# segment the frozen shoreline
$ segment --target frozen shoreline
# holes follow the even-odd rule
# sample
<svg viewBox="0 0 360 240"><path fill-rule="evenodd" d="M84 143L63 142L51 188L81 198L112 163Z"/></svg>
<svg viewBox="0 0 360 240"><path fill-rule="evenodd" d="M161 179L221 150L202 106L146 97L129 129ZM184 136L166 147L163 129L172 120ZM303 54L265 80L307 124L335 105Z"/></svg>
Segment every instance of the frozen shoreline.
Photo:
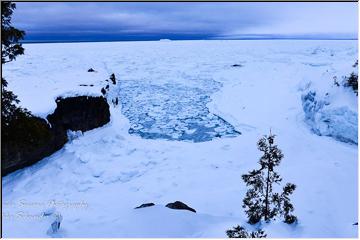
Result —
<svg viewBox="0 0 360 240"><path fill-rule="evenodd" d="M246 189L240 175L256 167L260 153L256 148L256 141L270 129L278 135L277 141L285 156L279 171L286 182L294 182L298 187L292 197L299 223L295 228L277 221L262 226L269 237L357 237L357 227L351 224L357 222L357 147L340 142L328 137L318 136L312 133L304 121L299 84L305 80L317 82L320 89L327 84L321 76L328 69L339 75L348 73L347 64L352 64L357 55L356 41L283 41L279 44L274 41L175 41L164 43L160 42L57 44L58 50L50 52L54 44L37 44L25 45L27 54L4 68L4 75L9 82L9 88L18 94L23 105L41 116L52 110L51 100L58 94L72 90L78 92L99 93L104 81L113 71L121 81L136 81L161 85L172 83L201 88L207 87L205 79L211 79L224 85L209 97L213 100L206 105L211 112L220 116L243 134L233 138L217 138L207 142L193 143L189 142L146 139L127 134L131 123L121 112L121 108L111 109L111 122L101 128L92 130L66 144L62 150L34 165L3 178L3 201L17 203L23 199L29 202L49 201L53 199L71 202L87 201L88 209L57 208L63 216L60 237L101 237L225 237L225 230L237 224L245 225L246 219L241 205ZM3 219L3 237L46 237L47 223L18 219ZM30 214L38 214L46 209L39 207L24 208L18 205L3 205L3 211L12 215L23 210ZM163 208L168 202L181 201L196 209L196 214L180 212ZM154 202L160 206L139 211L132 209L145 202ZM78 84L94 84L93 88L81 88ZM92 74L86 71L91 67L99 73ZM316 55L311 53L322 46ZM331 58L330 53L335 53L336 59ZM243 67L230 67L240 63Z"/></svg>

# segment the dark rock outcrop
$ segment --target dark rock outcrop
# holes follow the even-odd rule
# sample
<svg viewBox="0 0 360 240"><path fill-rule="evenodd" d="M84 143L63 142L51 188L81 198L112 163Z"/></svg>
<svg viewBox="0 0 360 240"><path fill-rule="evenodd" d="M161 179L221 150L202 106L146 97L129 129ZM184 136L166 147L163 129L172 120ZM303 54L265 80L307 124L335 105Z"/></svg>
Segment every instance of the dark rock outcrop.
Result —
<svg viewBox="0 0 360 240"><path fill-rule="evenodd" d="M114 73L112 73L110 77L110 79L115 86L116 84L116 78Z"/></svg>
<svg viewBox="0 0 360 240"><path fill-rule="evenodd" d="M106 93L106 90L103 88L101 88L101 92L103 96L104 95L105 97Z"/></svg>
<svg viewBox="0 0 360 240"><path fill-rule="evenodd" d="M61 148L67 141L67 130L78 131L76 130L87 131L102 126L109 122L110 118L109 106L105 98L99 97L77 96L79 97L60 98L56 99L57 107L54 113L48 116L47 118L51 126L43 119L33 116L21 115L13 120L11 124L2 130L1 172L3 176L14 171L33 164L38 161L52 154Z"/></svg>
<svg viewBox="0 0 360 240"><path fill-rule="evenodd" d="M180 201L176 201L173 203L169 203L165 206L171 209L186 210L191 211L196 213L196 210L188 206L182 202Z"/></svg>
<svg viewBox="0 0 360 240"><path fill-rule="evenodd" d="M50 122L53 128L59 129L76 131L78 130L85 131L93 129L102 126L110 121L110 115L109 106L105 98L101 97L76 96L78 97L60 98L56 99L57 104L57 108L53 114L47 116L48 121Z"/></svg>
<svg viewBox="0 0 360 240"><path fill-rule="evenodd" d="M2 131L1 171L3 176L14 171L25 167L31 165L45 157L50 155L60 149L67 141L67 136L65 131L59 131L50 127L45 120L34 116L24 117L16 119L6 131Z"/></svg>
<svg viewBox="0 0 360 240"><path fill-rule="evenodd" d="M143 204L137 207L134 208L136 209L150 207L156 205L153 203L146 203L144 204Z"/></svg>

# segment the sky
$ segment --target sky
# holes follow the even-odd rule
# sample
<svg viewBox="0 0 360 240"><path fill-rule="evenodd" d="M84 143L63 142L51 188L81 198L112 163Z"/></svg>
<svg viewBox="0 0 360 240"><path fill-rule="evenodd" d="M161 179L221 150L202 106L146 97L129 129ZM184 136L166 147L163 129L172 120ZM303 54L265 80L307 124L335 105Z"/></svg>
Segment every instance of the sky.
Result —
<svg viewBox="0 0 360 240"><path fill-rule="evenodd" d="M31 41L95 41L118 40L155 40L167 38L172 39L242 39L265 38L299 38L352 39L357 38L358 24L358 3L352 2L337 3L331 2L297 2L289 3L274 2L270 3L258 2L189 2L185 3L173 2L132 2L18 2L13 17L13 26L26 31L26 40Z"/></svg>

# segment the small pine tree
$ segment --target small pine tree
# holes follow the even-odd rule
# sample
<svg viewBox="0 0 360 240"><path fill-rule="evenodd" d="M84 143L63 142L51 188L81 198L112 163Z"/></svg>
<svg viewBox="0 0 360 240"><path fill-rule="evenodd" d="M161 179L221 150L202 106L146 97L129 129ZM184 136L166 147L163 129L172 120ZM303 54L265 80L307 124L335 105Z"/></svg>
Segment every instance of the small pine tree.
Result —
<svg viewBox="0 0 360 240"><path fill-rule="evenodd" d="M249 237L252 238L266 238L267 236L263 230L256 230L258 231L251 232Z"/></svg>
<svg viewBox="0 0 360 240"><path fill-rule="evenodd" d="M248 217L248 223L253 224L260 222L262 218L267 222L280 214L280 215L284 216L284 221L288 223L292 223L296 221L296 217L290 214L294 209L293 205L290 202L289 195L292 194L296 187L294 184L288 183L283 189L283 193L273 193L273 184L279 184L282 180L279 174L274 171L274 167L278 166L281 162L283 155L280 149L274 143L275 136L270 131L270 136L265 136L258 141L258 148L263 154L259 162L262 167L258 170L253 170L248 173L243 175L242 177L246 185L250 187L243 201L243 206Z"/></svg>
<svg viewBox="0 0 360 240"><path fill-rule="evenodd" d="M280 203L282 203L281 212L284 217L284 222L290 224L291 224L297 221L297 217L291 214L294 210L294 208L291 202L290 201L289 196L293 193L296 188L295 184L287 183L283 189L283 192L280 197Z"/></svg>
<svg viewBox="0 0 360 240"><path fill-rule="evenodd" d="M232 228L234 229L227 230L226 233L229 238L266 238L266 236L267 236L263 230L259 230L252 232L248 233L244 227L238 225L235 227Z"/></svg>
<svg viewBox="0 0 360 240"><path fill-rule="evenodd" d="M358 94L358 75L353 72L352 72L349 77L346 77L345 80L345 87L351 87L353 91L354 91L357 96Z"/></svg>
<svg viewBox="0 0 360 240"><path fill-rule="evenodd" d="M346 77L348 76L343 77L344 79L343 87L348 87L352 88L357 97L358 95L358 76L357 71L358 73L357 69L356 71L351 73L350 76ZM353 68L357 68L358 66L358 60L356 60L356 61L352 66Z"/></svg>
<svg viewBox="0 0 360 240"><path fill-rule="evenodd" d="M358 60L356 60L356 62L351 66L355 68L358 66Z"/></svg>

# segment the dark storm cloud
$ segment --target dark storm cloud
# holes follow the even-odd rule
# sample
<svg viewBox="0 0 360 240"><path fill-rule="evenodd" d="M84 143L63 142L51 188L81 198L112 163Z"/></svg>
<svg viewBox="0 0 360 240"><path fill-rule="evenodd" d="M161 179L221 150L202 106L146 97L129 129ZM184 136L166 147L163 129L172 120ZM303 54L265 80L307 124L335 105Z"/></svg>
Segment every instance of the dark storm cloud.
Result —
<svg viewBox="0 0 360 240"><path fill-rule="evenodd" d="M181 38L230 38L245 34L346 34L355 35L357 30L357 16L356 3L150 3L92 2L84 3L58 2L42 3L18 2L13 21L16 27L23 29L27 32L28 39L73 39L102 38L107 39L112 37L118 39L132 37L147 37L154 38L183 36Z"/></svg>

